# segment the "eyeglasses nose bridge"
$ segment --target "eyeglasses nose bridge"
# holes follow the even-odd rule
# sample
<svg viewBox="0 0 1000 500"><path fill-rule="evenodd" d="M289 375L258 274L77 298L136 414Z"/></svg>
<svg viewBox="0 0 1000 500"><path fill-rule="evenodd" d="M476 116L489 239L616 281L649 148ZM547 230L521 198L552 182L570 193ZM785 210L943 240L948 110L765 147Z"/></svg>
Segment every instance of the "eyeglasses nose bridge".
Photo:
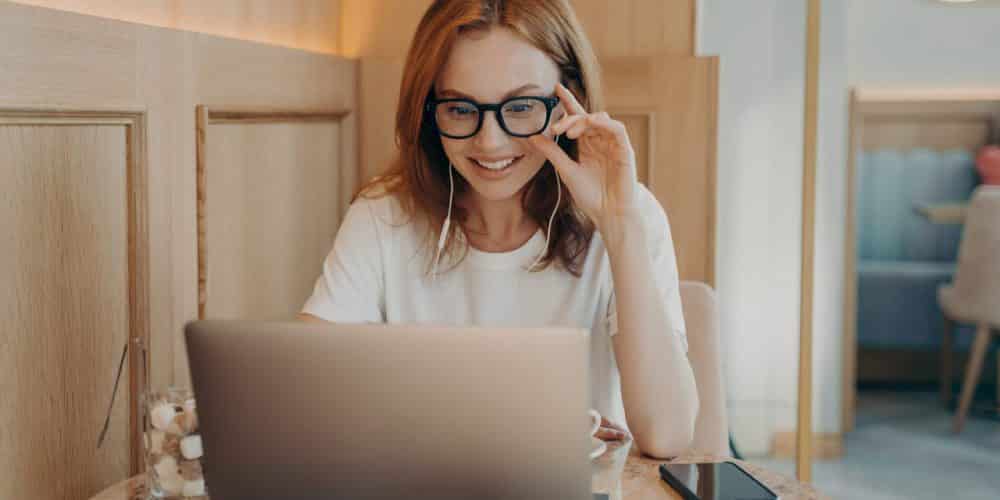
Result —
<svg viewBox="0 0 1000 500"><path fill-rule="evenodd" d="M486 134L482 133L486 125L486 112L493 111L494 119L499 130L504 136L508 136L512 135L506 126L501 115L501 107L497 104L488 104L484 105L481 105L480 123L475 134L471 137L477 140L481 140Z"/></svg>

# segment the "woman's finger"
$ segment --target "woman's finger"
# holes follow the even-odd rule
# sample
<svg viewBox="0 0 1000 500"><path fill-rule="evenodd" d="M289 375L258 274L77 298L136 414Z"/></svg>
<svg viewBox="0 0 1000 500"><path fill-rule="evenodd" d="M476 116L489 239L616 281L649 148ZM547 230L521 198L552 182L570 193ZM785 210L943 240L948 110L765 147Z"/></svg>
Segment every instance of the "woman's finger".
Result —
<svg viewBox="0 0 1000 500"><path fill-rule="evenodd" d="M566 87L559 83L556 87L556 93L564 107L569 115L585 115L587 113L583 106L579 103L574 95Z"/></svg>
<svg viewBox="0 0 1000 500"><path fill-rule="evenodd" d="M614 139L620 145L626 147L631 147L630 141L627 130L622 122L613 119L605 112L588 115L587 123L591 125L587 130L589 135L607 134L609 137Z"/></svg>
<svg viewBox="0 0 1000 500"><path fill-rule="evenodd" d="M624 431L612 428L606 427L601 427L595 434L596 438L606 441L616 441L625 439L626 435Z"/></svg>
<svg viewBox="0 0 1000 500"><path fill-rule="evenodd" d="M621 425L606 419L606 418L602 417L602 421L599 427L612 429L621 432L624 436L628 436L629 432Z"/></svg>
<svg viewBox="0 0 1000 500"><path fill-rule="evenodd" d="M551 127L551 131L556 135L565 133L568 128L581 121L586 119L586 115L567 115L558 121Z"/></svg>
<svg viewBox="0 0 1000 500"><path fill-rule="evenodd" d="M584 115L575 115L584 119L576 121L566 132L566 136L570 139L576 140L585 132L589 129L591 125Z"/></svg>
<svg viewBox="0 0 1000 500"><path fill-rule="evenodd" d="M624 140L624 127L619 127L620 123L610 119L606 114L590 114L583 120L578 121L566 131L567 137L574 140L584 135L591 136L597 136L603 134L619 140Z"/></svg>
<svg viewBox="0 0 1000 500"><path fill-rule="evenodd" d="M528 142L542 153L554 166L561 174L577 165L575 161L566 154L558 145L554 140L542 134L538 134L528 138Z"/></svg>

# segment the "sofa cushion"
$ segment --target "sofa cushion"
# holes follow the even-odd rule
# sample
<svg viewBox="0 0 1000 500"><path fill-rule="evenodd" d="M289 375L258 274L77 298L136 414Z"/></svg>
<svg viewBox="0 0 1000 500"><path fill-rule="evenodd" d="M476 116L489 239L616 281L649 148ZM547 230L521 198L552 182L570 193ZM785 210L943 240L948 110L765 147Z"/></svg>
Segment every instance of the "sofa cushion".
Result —
<svg viewBox="0 0 1000 500"><path fill-rule="evenodd" d="M863 347L900 348L935 348L940 345L943 316L937 302L937 290L940 285L950 281L955 269L955 263L896 261L860 261L858 265L857 334L859 345Z"/></svg>

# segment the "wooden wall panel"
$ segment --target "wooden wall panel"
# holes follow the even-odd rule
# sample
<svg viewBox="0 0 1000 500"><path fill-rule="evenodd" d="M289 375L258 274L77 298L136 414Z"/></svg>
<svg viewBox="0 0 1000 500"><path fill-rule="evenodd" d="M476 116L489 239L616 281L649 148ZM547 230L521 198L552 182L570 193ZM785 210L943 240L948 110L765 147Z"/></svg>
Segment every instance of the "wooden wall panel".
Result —
<svg viewBox="0 0 1000 500"><path fill-rule="evenodd" d="M149 0L123 2L116 0L13 0L20 3L130 22L175 29L205 33L243 40L252 41L331 54L339 54L339 36L338 32L341 7L339 0Z"/></svg>
<svg viewBox="0 0 1000 500"><path fill-rule="evenodd" d="M395 140L395 118L404 63L403 58L373 57L365 57L360 60L359 72L362 84L359 88L359 126L360 132L359 151L360 179L367 180L382 173L387 169L389 163L398 151ZM377 86L370 82L378 82Z"/></svg>
<svg viewBox="0 0 1000 500"><path fill-rule="evenodd" d="M615 110L614 118L624 123L635 153L637 174L638 181L647 185L651 177L651 169L654 160L652 156L655 139L654 114L642 111L631 112L624 110Z"/></svg>
<svg viewBox="0 0 1000 500"><path fill-rule="evenodd" d="M660 54L694 55L696 0L570 0L596 51L603 57L646 56ZM340 35L341 54L350 57L387 57L404 58L419 21L432 0L340 0L342 9Z"/></svg>
<svg viewBox="0 0 1000 500"><path fill-rule="evenodd" d="M136 299L130 289L130 252L135 252L129 240L131 186L129 132L125 124L67 123L56 115L19 118L0 110L0 207L0 230L6 236L0 240L0 351L0 390L6 402L0 408L0 498L78 499L88 497L130 473L130 403L127 372L113 411L108 437L99 451L94 448L104 420L123 346L133 334L129 312Z"/></svg>
<svg viewBox="0 0 1000 500"><path fill-rule="evenodd" d="M341 200L339 194L339 175L340 127L337 116L330 116L328 121L257 123L239 120L208 125L204 133L204 154L199 168L204 186L199 218L204 221L201 265L205 283L204 318L292 320L311 293L322 262L331 247L341 216Z"/></svg>
<svg viewBox="0 0 1000 500"><path fill-rule="evenodd" d="M598 54L602 57L617 57L648 56L660 54L694 55L696 0L640 0L618 1L594 0L572 0L578 16Z"/></svg>
<svg viewBox="0 0 1000 500"><path fill-rule="evenodd" d="M716 172L716 137L718 58L711 57L657 56L653 57L609 58L604 61L605 97L609 113L614 117L622 117L636 130L637 158L640 175L646 175L646 183L667 211L671 223L681 279L714 283L714 255ZM650 126L642 133L635 117L648 115ZM644 153L638 148L649 148Z"/></svg>
<svg viewBox="0 0 1000 500"><path fill-rule="evenodd" d="M860 147L865 150L882 148L901 149L926 148L941 149L965 149L974 152L983 145L1000 139L1000 95L979 94L970 92L968 95L929 91L923 96L911 92L901 91L899 95L886 95L876 92L857 91L857 113L860 121L855 128L860 135Z"/></svg>
<svg viewBox="0 0 1000 500"><path fill-rule="evenodd" d="M128 251L130 271L126 299L109 298L103 288L89 289L76 282L68 283L67 301L84 290L107 300L99 303L78 301L67 307L51 300L52 322L65 322L89 313L114 322L109 305L127 307L126 330L107 329L104 333L146 332L151 386L189 385L182 328L198 314L195 112L197 105L293 109L349 109L336 126L339 131L332 144L338 149L336 199L341 205L357 186L356 109L357 62L339 57L167 29L0 1L0 115L16 111L22 124L25 109L37 120L51 120L33 128L71 131L79 125L104 131L125 129L126 153L146 164L127 179L136 189L127 193L128 223L139 245ZM132 463L136 471L145 466L128 447L117 446L118 433L95 455L93 448L102 422L91 419L91 403L103 418L124 338L53 337L48 330L26 338L65 343L74 351L23 350L22 342L0 338L0 384L14 404L0 408L0 461L9 458L8 450L31 450L30 469L0 464L0 498L86 499L93 492L67 491L55 477L91 476L92 463ZM24 322L6 308L17 306L18 314L38 317L35 288L50 285L22 281L0 293L0 336L9 334L11 321ZM69 255L66 261L82 269L79 280L90 280L108 256L81 244L81 255ZM129 362L119 390L116 412L136 402L139 389L132 381L141 370L141 362ZM10 136L10 120L0 120L0 169L5 182L8 178L10 141L23 146L22 136ZM55 229L19 210L17 217L0 210L0 222L17 221L39 238ZM57 426L36 411L46 406L62 412L67 404L79 421ZM104 171L85 169L61 180L82 188L107 179L92 176ZM117 165L56 147L65 168L88 158L88 164ZM129 432L134 423L116 413L111 433ZM0 184L0 207L25 201L8 197L10 183ZM25 422L19 407L32 412L31 428L14 428L10 418ZM121 110L113 120L107 113L68 113L63 110ZM79 454L59 452L84 442L88 445ZM25 252L35 249L28 239L11 238L10 245L22 240ZM15 267L0 267L4 282ZM44 488L47 481L53 490L33 490L21 495L27 487ZM0 242L0 256L5 257L11 250ZM71 371L44 371L51 364ZM128 466L113 479L122 480L129 473ZM87 378L92 373L102 378L99 384ZM59 456L46 464L37 457ZM78 371L82 376L79 381L69 379ZM103 287L119 281L113 275ZM79 472L64 474L57 467Z"/></svg>
<svg viewBox="0 0 1000 500"><path fill-rule="evenodd" d="M413 34L423 14L433 0L341 0L341 13L340 40L341 54L347 57L360 57L377 56L395 58L405 58Z"/></svg>

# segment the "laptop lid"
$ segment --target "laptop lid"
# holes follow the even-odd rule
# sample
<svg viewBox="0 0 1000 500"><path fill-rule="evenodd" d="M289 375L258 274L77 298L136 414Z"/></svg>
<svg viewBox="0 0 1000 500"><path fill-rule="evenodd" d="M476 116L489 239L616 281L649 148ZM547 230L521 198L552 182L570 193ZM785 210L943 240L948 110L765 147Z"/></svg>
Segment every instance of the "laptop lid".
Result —
<svg viewBox="0 0 1000 500"><path fill-rule="evenodd" d="M393 498L590 499L589 426L589 342L585 330L554 328L479 328L360 324L316 324L209 320L186 325L187 348L205 452L203 460L207 488L214 500L270 498Z"/></svg>

